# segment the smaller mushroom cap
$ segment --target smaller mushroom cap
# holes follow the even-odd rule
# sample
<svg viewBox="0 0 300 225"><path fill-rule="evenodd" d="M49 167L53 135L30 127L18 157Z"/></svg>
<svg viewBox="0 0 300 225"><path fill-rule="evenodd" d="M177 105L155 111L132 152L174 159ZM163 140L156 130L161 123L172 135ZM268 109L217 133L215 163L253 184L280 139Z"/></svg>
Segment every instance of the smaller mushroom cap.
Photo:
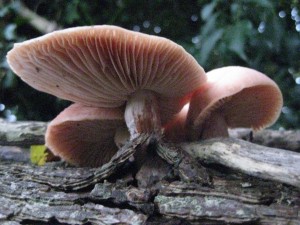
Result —
<svg viewBox="0 0 300 225"><path fill-rule="evenodd" d="M123 115L123 110L119 108L110 109L106 108L97 108L89 107L76 103L67 108L56 117L49 125L46 132L46 146L55 154L71 164L78 166L83 166L96 167L108 162L118 149L114 141L114 137L117 129L122 127L126 128Z"/></svg>
<svg viewBox="0 0 300 225"><path fill-rule="evenodd" d="M234 66L229 66L213 70L207 73L207 83L200 88L194 95L190 103L190 107L187 118L187 123L188 127L197 127L198 132L204 127L204 123L209 120L212 115L219 117L221 115L223 119L222 123L226 123L227 127L231 128L240 127L249 127L258 130L271 125L277 120L280 114L283 103L283 100L281 92L275 82L265 75L255 70L249 68Z"/></svg>

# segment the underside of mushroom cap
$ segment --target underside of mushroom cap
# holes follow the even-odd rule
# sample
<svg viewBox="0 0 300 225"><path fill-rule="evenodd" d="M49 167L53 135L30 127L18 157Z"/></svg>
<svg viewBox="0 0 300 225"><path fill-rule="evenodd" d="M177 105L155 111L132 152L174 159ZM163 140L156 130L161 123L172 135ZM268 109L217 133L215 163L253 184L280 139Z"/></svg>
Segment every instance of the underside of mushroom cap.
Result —
<svg viewBox="0 0 300 225"><path fill-rule="evenodd" d="M202 84L206 78L203 70L192 56L187 53L182 47L167 39L161 37L153 36L127 30L119 27L103 25L104 26L96 26L72 28L54 32L35 39L16 44L7 56L8 62L15 73L21 77L26 83L39 90L56 96L60 98L96 107L118 107L123 105L136 90L148 90L158 94L159 106L166 116L180 110L183 105L182 97L192 92Z"/></svg>
<svg viewBox="0 0 300 225"><path fill-rule="evenodd" d="M193 104L194 109L190 109L188 117L190 117L189 120L193 120L193 126L197 127L201 126L213 112L217 112L222 115L229 128L242 127L249 127L255 130L261 129L271 125L277 120L280 114L283 102L282 94L276 83L265 75L255 70L243 67L233 66L229 66L213 70L207 73L207 83L197 91L191 101L190 108Z"/></svg>
<svg viewBox="0 0 300 225"><path fill-rule="evenodd" d="M122 127L126 128L123 116L123 110L119 108L110 109L104 108L96 108L84 106L84 105L75 103L67 108L56 117L48 126L46 134L46 146L56 155L73 165L80 166L96 167L108 162L118 149L114 141L114 137L117 129Z"/></svg>

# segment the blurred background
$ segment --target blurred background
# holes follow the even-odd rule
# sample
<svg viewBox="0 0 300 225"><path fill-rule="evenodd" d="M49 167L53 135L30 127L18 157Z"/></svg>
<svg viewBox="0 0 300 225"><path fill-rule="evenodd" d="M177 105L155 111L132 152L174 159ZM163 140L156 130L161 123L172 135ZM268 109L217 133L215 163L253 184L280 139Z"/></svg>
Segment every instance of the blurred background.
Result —
<svg viewBox="0 0 300 225"><path fill-rule="evenodd" d="M299 0L241 0L237 1L229 0L186 0L114 0L83 1L77 0L24 0L6 1L0 0L0 118L11 121L20 120L33 120L48 121L52 119L70 103L40 92L36 91L24 83L11 72L6 61L6 54L12 47L14 42L19 42L36 37L55 30L70 27L86 25L105 24L119 25L125 28L150 34L166 37L181 45L194 56L206 71L219 67L231 65L239 65L254 68L266 74L280 86L284 96L284 105L280 119L272 128L291 129L300 128L300 5Z"/></svg>

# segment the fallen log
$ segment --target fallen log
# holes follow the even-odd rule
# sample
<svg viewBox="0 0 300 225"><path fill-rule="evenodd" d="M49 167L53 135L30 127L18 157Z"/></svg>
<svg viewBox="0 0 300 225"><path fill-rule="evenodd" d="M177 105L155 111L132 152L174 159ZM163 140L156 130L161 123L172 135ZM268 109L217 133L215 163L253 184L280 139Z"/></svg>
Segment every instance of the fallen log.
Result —
<svg viewBox="0 0 300 225"><path fill-rule="evenodd" d="M229 130L229 133L231 137L233 137L245 140L261 145L271 147L278 148L300 152L300 131L298 130L275 130L267 129L255 132L252 132L251 129L243 128L239 128L237 129L233 129Z"/></svg>
<svg viewBox="0 0 300 225"><path fill-rule="evenodd" d="M111 161L99 168L79 168L71 167L62 162L47 163L41 167L30 164L28 151L23 148L13 146L7 147L0 145L0 224L6 224L152 224L275 224L300 224L300 195L299 180L300 174L298 166L300 153L261 146L245 141L232 138L214 139L202 142L173 144L163 143L158 140L153 145L151 137L143 136L127 144L113 157ZM159 167L155 173L151 173L151 160L147 162L147 167L141 167L138 172L136 167L131 166L132 160L140 149L144 142L152 142L151 152L162 158L171 170L167 170L166 174L159 174ZM29 145L28 136L22 140L8 142ZM25 124L15 123L19 129L28 132ZM33 129L39 131L43 138L42 129ZM147 180L156 182L148 185ZM155 179L158 173L160 180Z"/></svg>
<svg viewBox="0 0 300 225"><path fill-rule="evenodd" d="M207 187L194 183L188 183L180 181L161 181L159 188L154 191L150 188L142 188L135 185L134 178L99 182L86 189L69 191L58 189L49 184L71 179L79 179L93 173L95 169L68 167L59 163L49 163L42 167L36 167L26 163L5 162L1 161L0 172L0 223L4 224L9 222L15 224L150 224L232 224L300 224L299 212L300 208L300 198L299 191L289 186L284 186L277 183L257 179L245 176L212 170L210 172L213 176L214 186ZM39 176L43 182L48 175L48 183L39 182Z"/></svg>
<svg viewBox="0 0 300 225"><path fill-rule="evenodd" d="M23 146L27 147L31 145L44 144L44 137L48 122L25 121L9 122L0 119L0 145L5 146ZM268 130L268 129L257 132L252 133L251 129L231 129L229 132L231 137L233 137L245 140L262 145L270 147L279 148L300 152L300 130Z"/></svg>
<svg viewBox="0 0 300 225"><path fill-rule="evenodd" d="M275 148L271 148L250 143L242 140L231 138L218 138L216 139L211 139L206 141L195 143L186 143L181 145L181 148L197 159L202 162L209 163L220 164L229 168L235 169L246 174L264 179L268 179L295 186L300 189L300 169L299 165L300 161L300 153Z"/></svg>
<svg viewBox="0 0 300 225"><path fill-rule="evenodd" d="M48 124L44 122L28 121L8 122L4 120L0 120L0 145L5 146L17 146L28 147L31 145L35 145L44 144L44 136L46 131L47 125Z"/></svg>

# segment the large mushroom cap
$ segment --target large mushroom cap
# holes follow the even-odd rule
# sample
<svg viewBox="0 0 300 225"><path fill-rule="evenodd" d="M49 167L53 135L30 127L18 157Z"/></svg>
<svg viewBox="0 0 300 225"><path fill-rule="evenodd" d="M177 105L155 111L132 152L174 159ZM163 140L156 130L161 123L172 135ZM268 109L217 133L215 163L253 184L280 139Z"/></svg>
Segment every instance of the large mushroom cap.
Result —
<svg viewBox="0 0 300 225"><path fill-rule="evenodd" d="M48 126L46 134L46 145L54 154L59 156L71 164L79 166L87 166L94 167L99 166L109 161L113 155L117 152L118 148L114 142L114 137L118 128L126 127L122 109L118 108L111 109L105 108L97 108L84 106L84 105L75 103L67 108L56 117Z"/></svg>
<svg viewBox="0 0 300 225"><path fill-rule="evenodd" d="M191 101L188 116L188 125L194 127L200 127L209 120L211 119L211 115L217 116L216 113L220 116L221 115L226 125L231 128L240 127L248 127L257 130L271 125L276 121L280 114L283 101L281 92L275 82L265 75L255 70L249 68L234 66L229 66L213 70L207 73L207 83L196 92Z"/></svg>
<svg viewBox="0 0 300 225"><path fill-rule="evenodd" d="M7 56L8 62L15 73L31 86L39 90L73 102L78 102L89 106L102 107L121 107L135 91L144 89L159 94L159 104L161 112L179 111L185 102L177 100L197 89L205 80L204 72L193 57L185 51L182 47L167 39L160 37L148 35L113 26L102 25L98 26L71 28L51 33L35 39L16 44Z"/></svg>

